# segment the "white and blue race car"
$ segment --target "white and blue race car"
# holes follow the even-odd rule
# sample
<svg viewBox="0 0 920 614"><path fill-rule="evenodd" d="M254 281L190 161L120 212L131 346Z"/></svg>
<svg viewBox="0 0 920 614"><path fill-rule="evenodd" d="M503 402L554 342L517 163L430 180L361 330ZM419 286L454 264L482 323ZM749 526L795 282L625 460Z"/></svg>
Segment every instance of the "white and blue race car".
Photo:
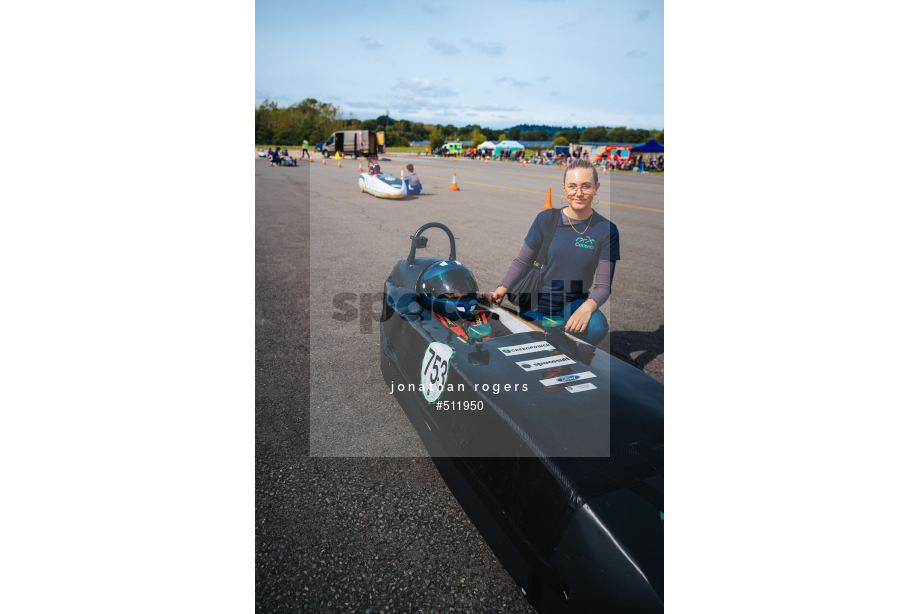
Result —
<svg viewBox="0 0 920 614"><path fill-rule="evenodd" d="M360 190L381 198L398 199L406 197L408 193L406 183L402 178L379 173L373 173L367 172L359 174L358 185Z"/></svg>

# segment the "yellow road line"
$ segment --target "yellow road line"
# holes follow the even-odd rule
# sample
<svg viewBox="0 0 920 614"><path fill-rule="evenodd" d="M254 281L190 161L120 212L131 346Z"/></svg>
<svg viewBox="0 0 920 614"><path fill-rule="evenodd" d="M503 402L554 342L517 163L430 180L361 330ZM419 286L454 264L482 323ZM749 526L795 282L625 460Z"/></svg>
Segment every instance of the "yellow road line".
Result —
<svg viewBox="0 0 920 614"><path fill-rule="evenodd" d="M497 171L487 170L483 168L464 168L463 171L508 175L534 178L533 174L525 174L521 172ZM602 181L606 181L610 183L619 183L632 186L653 187L660 187L656 184L651 184L647 183L626 181L607 179L603 179L603 174L600 170L598 174ZM415 165L416 169L420 165ZM557 168L553 165L553 169ZM551 166L551 165L543 165L546 166ZM539 167L541 165L535 165ZM614 173L608 173L612 175Z"/></svg>
<svg viewBox="0 0 920 614"><path fill-rule="evenodd" d="M486 187L490 187L536 194L545 194L545 192L518 188L473 182L464 179L463 183L468 184ZM661 213L665 212L662 210L613 202L599 201L598 204L603 204L620 207L630 208ZM418 175L421 177L444 180L449 182L452 181L453 176L446 178L437 176L423 175Z"/></svg>

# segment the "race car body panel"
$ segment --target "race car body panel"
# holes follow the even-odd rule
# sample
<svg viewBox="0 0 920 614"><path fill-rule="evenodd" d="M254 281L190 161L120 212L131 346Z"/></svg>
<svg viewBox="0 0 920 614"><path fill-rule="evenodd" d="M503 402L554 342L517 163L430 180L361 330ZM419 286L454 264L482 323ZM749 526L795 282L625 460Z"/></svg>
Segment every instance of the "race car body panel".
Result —
<svg viewBox="0 0 920 614"><path fill-rule="evenodd" d="M414 258L419 235L417 230L409 258L398 263L385 284L381 324L381 370L387 386L409 417L449 487L533 605L541 612L623 611L655 612L663 609L663 385L644 373L554 327L546 330L502 308L480 304L494 333L487 339L465 338L423 308L418 300L416 281L423 270L442 259ZM444 375L437 390L426 377L439 361Z"/></svg>
<svg viewBox="0 0 920 614"><path fill-rule="evenodd" d="M367 192L377 197L382 198L398 199L407 197L407 188L403 179L398 177L383 174L361 173L358 180L359 189L363 192Z"/></svg>

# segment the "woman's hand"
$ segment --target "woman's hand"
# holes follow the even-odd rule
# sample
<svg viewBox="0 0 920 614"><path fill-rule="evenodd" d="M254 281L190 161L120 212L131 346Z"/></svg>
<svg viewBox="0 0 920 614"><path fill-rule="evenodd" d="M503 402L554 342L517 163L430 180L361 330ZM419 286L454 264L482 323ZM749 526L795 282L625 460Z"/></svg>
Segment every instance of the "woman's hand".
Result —
<svg viewBox="0 0 920 614"><path fill-rule="evenodd" d="M564 330L572 334L584 332L593 313L597 308L597 303L592 299L586 299L582 305L578 307L565 324Z"/></svg>
<svg viewBox="0 0 920 614"><path fill-rule="evenodd" d="M482 298L483 298L496 304L500 304L508 290L505 286L500 286L493 292L487 292L482 294Z"/></svg>

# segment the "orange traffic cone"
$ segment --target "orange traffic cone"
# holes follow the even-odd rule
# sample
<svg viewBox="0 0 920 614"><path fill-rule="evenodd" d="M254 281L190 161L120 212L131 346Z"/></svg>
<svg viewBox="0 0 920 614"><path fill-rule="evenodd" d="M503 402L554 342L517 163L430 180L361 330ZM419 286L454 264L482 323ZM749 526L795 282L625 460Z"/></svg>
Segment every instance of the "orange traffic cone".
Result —
<svg viewBox="0 0 920 614"><path fill-rule="evenodd" d="M325 156L322 163L322 165L326 165L326 161Z"/></svg>
<svg viewBox="0 0 920 614"><path fill-rule="evenodd" d="M525 167L526 163L526 161L522 160L522 165L521 163L522 168Z"/></svg>
<svg viewBox="0 0 920 614"><path fill-rule="evenodd" d="M416 157L418 160L420 155L420 154L417 152Z"/></svg>
<svg viewBox="0 0 920 614"><path fill-rule="evenodd" d="M607 173L606 167L605 167L602 174L606 175Z"/></svg>
<svg viewBox="0 0 920 614"><path fill-rule="evenodd" d="M552 202L551 187L549 187L547 193L546 200L544 205L545 206L541 207L541 210L553 209Z"/></svg>
<svg viewBox="0 0 920 614"><path fill-rule="evenodd" d="M311 163L313 163L313 159L311 156L309 159L310 164Z"/></svg>
<svg viewBox="0 0 920 614"><path fill-rule="evenodd" d="M400 179L404 178L404 168L401 168Z"/></svg>
<svg viewBox="0 0 920 614"><path fill-rule="evenodd" d="M454 173L453 176L453 180L451 185L449 189L451 191L459 191L459 188L457 184L456 177L456 173Z"/></svg>
<svg viewBox="0 0 920 614"><path fill-rule="evenodd" d="M359 161L359 172L363 172L363 169L361 164Z"/></svg>
<svg viewBox="0 0 920 614"><path fill-rule="evenodd" d="M341 159L339 159L337 166L337 168L342 168Z"/></svg>

